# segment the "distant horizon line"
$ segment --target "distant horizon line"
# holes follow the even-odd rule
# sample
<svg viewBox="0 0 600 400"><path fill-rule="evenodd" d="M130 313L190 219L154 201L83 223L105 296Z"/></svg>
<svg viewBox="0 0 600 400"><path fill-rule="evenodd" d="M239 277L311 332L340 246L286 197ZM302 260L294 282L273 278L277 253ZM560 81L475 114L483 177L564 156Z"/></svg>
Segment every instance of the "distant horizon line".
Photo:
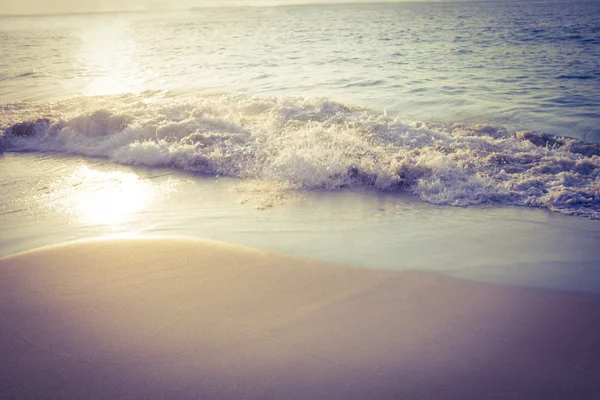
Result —
<svg viewBox="0 0 600 400"><path fill-rule="evenodd" d="M16 17L27 16L48 16L71 15L87 15L123 13L140 13L169 12L199 10L209 8L260 8L283 7L308 6L338 6L362 4L382 4L405 3L438 2L448 2L489 1L495 0L380 0L376 1L364 0L349 0L337 2L333 2L316 0L297 0L291 3L280 3L276 2L270 3L248 3L244 0L231 0L223 4L210 3L201 5L199 4L180 7L135 8L112 9L83 11L61 12L5 13L0 12L0 17L5 16L12 16Z"/></svg>
<svg viewBox="0 0 600 400"><path fill-rule="evenodd" d="M385 5L405 3L482 3L503 2L507 3L524 2L530 3L547 2L559 2L563 3L580 2L593 2L599 0L382 0L376 1L362 0L337 2L317 1L315 2L298 0L298 2L286 4L278 3L269 4L261 3L249 3L243 4L233 1L227 4L214 4L196 5L177 8L177 7L156 8L154 9L142 8L120 9L94 10L87 11L23 13L0 12L0 17L40 17L82 15L94 15L115 14L119 13L128 14L192 11L196 10L220 8L271 8L276 7L280 8L306 6L338 6L367 4L378 5Z"/></svg>

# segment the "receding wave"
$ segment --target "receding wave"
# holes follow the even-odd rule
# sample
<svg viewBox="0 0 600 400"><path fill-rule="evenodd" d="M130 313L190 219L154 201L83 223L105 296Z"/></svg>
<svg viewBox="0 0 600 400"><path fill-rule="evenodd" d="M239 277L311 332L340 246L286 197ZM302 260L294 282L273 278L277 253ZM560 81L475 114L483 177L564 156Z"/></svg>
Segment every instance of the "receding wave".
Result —
<svg viewBox="0 0 600 400"><path fill-rule="evenodd" d="M177 96L167 93L143 93L99 98L79 98L53 103L15 103L1 106L0 145L6 151L43 151L105 157L123 164L170 167L207 174L281 181L298 190L374 187L380 190L408 190L430 203L460 206L488 203L541 207L567 214L600 219L600 149L594 144L527 131L511 133L494 126L456 124L444 127L422 122L406 121L362 108L324 100L283 97L257 97L225 95Z"/></svg>

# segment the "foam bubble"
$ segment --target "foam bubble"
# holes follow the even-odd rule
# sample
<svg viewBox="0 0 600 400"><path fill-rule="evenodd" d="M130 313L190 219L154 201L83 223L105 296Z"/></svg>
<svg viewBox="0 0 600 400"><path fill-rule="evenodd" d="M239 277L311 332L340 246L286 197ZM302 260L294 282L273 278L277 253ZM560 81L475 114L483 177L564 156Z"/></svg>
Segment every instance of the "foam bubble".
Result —
<svg viewBox="0 0 600 400"><path fill-rule="evenodd" d="M488 203L541 207L567 214L600 218L600 150L597 145L528 131L512 134L499 127L455 125L443 127L421 122L405 121L365 109L321 99L233 96L224 94L180 97L166 93L148 92L144 94L72 99L56 103L21 103L4 106L0 124L3 134L0 144L5 150L55 152L104 157L123 164L169 167L202 173L282 183L285 187L299 190L373 187L382 190L407 190L432 203L459 206Z"/></svg>

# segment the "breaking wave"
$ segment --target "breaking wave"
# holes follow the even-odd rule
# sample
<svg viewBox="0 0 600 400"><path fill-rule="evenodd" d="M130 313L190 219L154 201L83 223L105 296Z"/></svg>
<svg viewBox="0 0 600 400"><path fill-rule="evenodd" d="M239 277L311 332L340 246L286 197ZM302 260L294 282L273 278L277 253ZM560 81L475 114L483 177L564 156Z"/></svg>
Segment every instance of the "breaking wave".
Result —
<svg viewBox="0 0 600 400"><path fill-rule="evenodd" d="M461 125L444 126L421 122L406 121L366 109L319 99L235 96L223 94L178 97L164 92L146 92L141 94L90 98L78 98L52 103L17 103L0 106L0 149L16 152L39 151L105 157L122 164L170 167L206 174L280 181L297 190L373 187L382 190L407 190L434 204L460 206L487 203L540 207L567 214L600 219L600 148L594 144L527 131L511 133L499 127Z"/></svg>

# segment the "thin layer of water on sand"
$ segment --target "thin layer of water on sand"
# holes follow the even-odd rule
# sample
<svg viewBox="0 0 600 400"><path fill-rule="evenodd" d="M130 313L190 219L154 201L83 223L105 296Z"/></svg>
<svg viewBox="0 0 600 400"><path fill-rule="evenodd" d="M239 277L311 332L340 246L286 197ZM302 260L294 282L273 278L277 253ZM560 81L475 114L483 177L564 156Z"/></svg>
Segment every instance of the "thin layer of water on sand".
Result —
<svg viewBox="0 0 600 400"><path fill-rule="evenodd" d="M600 238L600 224L596 221L565 216L537 209L483 206L464 208L435 206L421 201L409 194L356 190L297 192L270 182L207 177L170 170L122 166L104 160L36 154L5 154L0 161L4 201L0 206L0 256L48 245L101 236L187 236L225 241L282 253L368 268L439 271L477 279L527 285L600 292L600 282L595 278L600 261L596 246Z"/></svg>

